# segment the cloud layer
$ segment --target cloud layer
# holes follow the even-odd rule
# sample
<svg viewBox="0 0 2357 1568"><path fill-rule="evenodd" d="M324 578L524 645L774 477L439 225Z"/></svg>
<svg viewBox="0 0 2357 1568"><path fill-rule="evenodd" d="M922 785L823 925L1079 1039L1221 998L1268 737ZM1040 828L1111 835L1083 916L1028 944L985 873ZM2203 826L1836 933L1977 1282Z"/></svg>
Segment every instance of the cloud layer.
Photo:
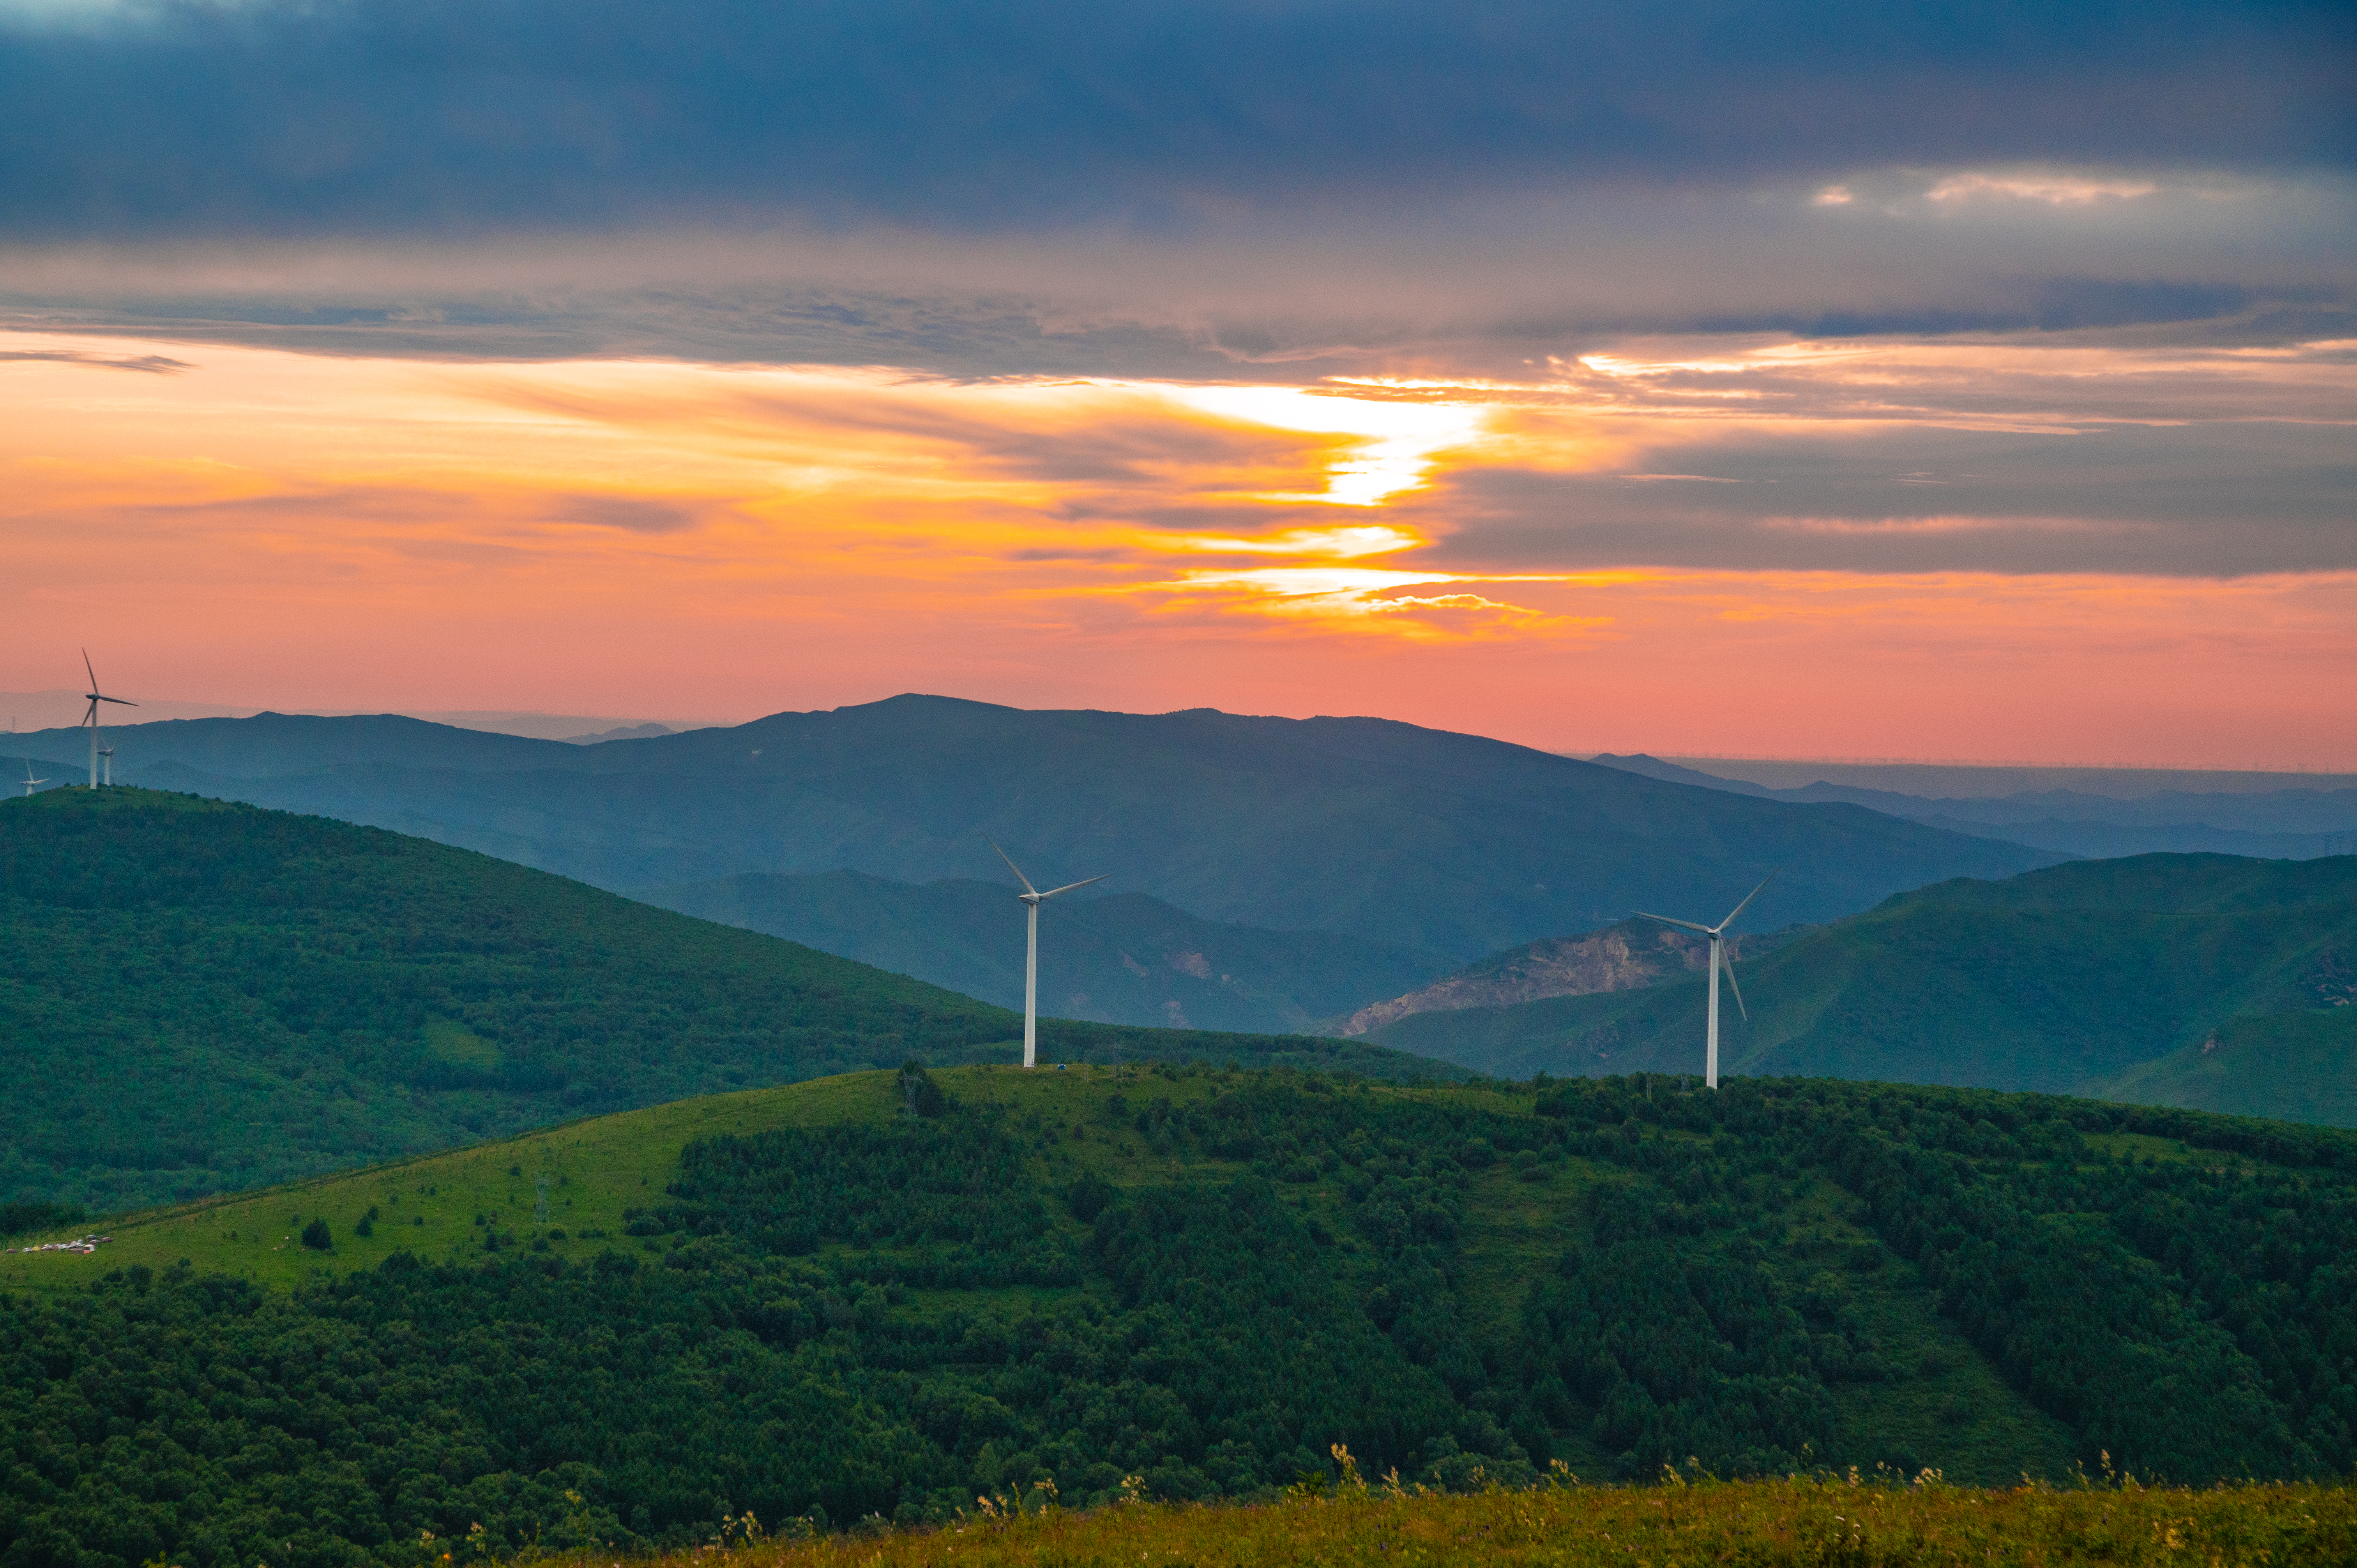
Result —
<svg viewBox="0 0 2357 1568"><path fill-rule="evenodd" d="M1017 702L1378 712L1573 746L2302 761L2357 671L2357 16L2347 5L1407 3L1403 0L0 0L0 660L105 639L150 669L295 705L662 710L683 683L742 714L929 687Z"/></svg>
<svg viewBox="0 0 2357 1568"><path fill-rule="evenodd" d="M172 0L72 8L19 2L0 12L0 231L21 240L307 233L450 234L802 218L975 233L1112 222L1178 235L1246 208L1414 203L1444 195L1643 185L1724 187L1844 177L1861 167L2050 162L2237 171L2346 167L2357 145L2357 23L2332 3L1899 6L1865 0L1575 7L1549 0L385 0L235 5Z"/></svg>

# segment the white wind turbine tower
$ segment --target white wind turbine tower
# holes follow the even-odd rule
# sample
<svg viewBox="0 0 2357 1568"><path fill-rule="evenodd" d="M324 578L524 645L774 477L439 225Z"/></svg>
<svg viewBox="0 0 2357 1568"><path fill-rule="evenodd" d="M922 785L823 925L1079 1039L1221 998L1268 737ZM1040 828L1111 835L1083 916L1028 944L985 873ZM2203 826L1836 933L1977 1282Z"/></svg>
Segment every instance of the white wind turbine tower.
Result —
<svg viewBox="0 0 2357 1568"><path fill-rule="evenodd" d="M122 705L139 705L129 701L103 695L100 691L85 649L83 652L91 688L86 694L89 706L83 724L90 731L90 785L93 789L100 786L99 708L100 703L111 703ZM109 756L108 778L111 784L111 749Z"/></svg>
<svg viewBox="0 0 2357 1568"><path fill-rule="evenodd" d="M102 783L111 787L111 779L112 758L115 754L115 750L111 744L100 748L99 755L103 759L102 768Z"/></svg>
<svg viewBox="0 0 2357 1568"><path fill-rule="evenodd" d="M26 777L24 780L26 796L29 797L35 793L38 785L51 781L46 778L35 778L31 772L30 762L28 758L26 763Z"/></svg>
<svg viewBox="0 0 2357 1568"><path fill-rule="evenodd" d="M1726 929L1778 873L1773 871L1717 926L1707 926L1641 912L1640 917L1703 934L1709 938L1709 973L1706 1086L1715 1090L1717 1086L1719 1015L1718 978L1724 962L1728 984L1733 989L1739 1013L1749 1022L1733 972L1731 958L1725 958Z"/></svg>
<svg viewBox="0 0 2357 1568"><path fill-rule="evenodd" d="M1027 1069L1036 1066L1036 982L1039 912L1040 904L1050 897L1106 879L1110 873L1043 892L1037 890L1002 848L985 835L985 840L1009 866L1026 890L1017 897L1028 907L1023 1065Z"/></svg>

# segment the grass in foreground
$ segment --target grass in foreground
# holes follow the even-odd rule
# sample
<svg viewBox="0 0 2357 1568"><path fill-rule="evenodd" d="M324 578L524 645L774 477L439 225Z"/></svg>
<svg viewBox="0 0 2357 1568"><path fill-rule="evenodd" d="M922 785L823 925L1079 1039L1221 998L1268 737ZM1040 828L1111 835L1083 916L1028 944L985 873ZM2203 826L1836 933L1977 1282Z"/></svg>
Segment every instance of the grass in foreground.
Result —
<svg viewBox="0 0 2357 1568"><path fill-rule="evenodd" d="M655 1560L670 1568L722 1556L743 1568L918 1568L1049 1563L1066 1568L1188 1564L1195 1568L1264 1568L1270 1564L2103 1564L2285 1568L2357 1562L2357 1498L2346 1486L2247 1485L2201 1490L2142 1487L2131 1480L2065 1490L2032 1484L2003 1490L1875 1483L1852 1473L1847 1477L1628 1487L1550 1487L1466 1496L1402 1495L1381 1487L1264 1506L1125 1505L1079 1515L1054 1509L1002 1513L992 1503L960 1526L929 1532L869 1535L856 1530L820 1541L748 1540L746 1519L716 1534L716 1546Z"/></svg>

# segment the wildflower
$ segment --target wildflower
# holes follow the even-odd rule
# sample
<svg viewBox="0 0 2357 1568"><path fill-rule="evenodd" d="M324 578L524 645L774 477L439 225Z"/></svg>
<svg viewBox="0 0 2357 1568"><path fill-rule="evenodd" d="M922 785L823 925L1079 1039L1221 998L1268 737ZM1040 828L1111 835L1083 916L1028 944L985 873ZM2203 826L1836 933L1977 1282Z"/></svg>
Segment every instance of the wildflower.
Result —
<svg viewBox="0 0 2357 1568"><path fill-rule="evenodd" d="M1346 1444L1338 1442L1330 1445L1329 1451L1340 1471L1342 1482L1363 1493L1368 1489L1366 1482L1361 1475L1355 1457L1350 1454Z"/></svg>

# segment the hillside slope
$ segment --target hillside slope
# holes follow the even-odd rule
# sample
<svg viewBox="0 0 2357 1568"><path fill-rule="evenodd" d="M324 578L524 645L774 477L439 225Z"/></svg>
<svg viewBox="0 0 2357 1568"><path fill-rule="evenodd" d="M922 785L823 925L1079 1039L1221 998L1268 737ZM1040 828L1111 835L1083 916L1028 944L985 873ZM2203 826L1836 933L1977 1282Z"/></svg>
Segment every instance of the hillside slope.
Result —
<svg viewBox="0 0 2357 1568"><path fill-rule="evenodd" d="M1995 1484L2111 1458L2147 1479L2341 1475L2357 1455L2357 1339L2341 1280L2357 1243L2357 1139L2181 1112L1933 1089L1774 1080L1682 1094L1663 1079L1425 1090L1200 1068L874 1073L680 1104L123 1223L96 1252L0 1255L0 1450L40 1459L0 1470L0 1503L23 1541L76 1540L120 1563L413 1563L430 1535L476 1554L710 1541L720 1519L936 1521L1052 1484L1068 1506L1147 1496L1266 1498L1346 1445L1366 1470L1453 1490L1525 1482L1555 1460L1589 1478L1655 1477L1665 1459L1733 1475L1852 1464Z"/></svg>
<svg viewBox="0 0 2357 1568"><path fill-rule="evenodd" d="M0 1112L0 1198L68 1199L109 1208L285 1179L597 1112L896 1061L914 1050L943 1061L1006 1057L1020 1036L1020 1017L972 999L774 939L682 916L490 857L341 822L122 789L58 790L0 801L0 943L11 957L0 984L0 1040L14 1074ZM1049 1023L1041 1040L1049 1059L1131 1055L1351 1061L1387 1071L1383 1052L1351 1045Z"/></svg>
<svg viewBox="0 0 2357 1568"><path fill-rule="evenodd" d="M1364 998L1394 993L1448 970L1449 961L1438 954L1323 932L1284 932L1203 920L1143 894L1088 891L1041 907L1038 983L1043 1006L1062 1016L1103 1022L1297 1033ZM795 876L748 875L717 882L642 891L638 897L659 907L775 935L1017 1009L1023 1004L1025 942L1024 909L1007 885L952 878L919 886L850 871Z"/></svg>
<svg viewBox="0 0 2357 1568"><path fill-rule="evenodd" d="M1749 1021L1723 1003L1722 1061L1728 1073L1826 1075L2018 1090L2126 1091L2154 1080L2120 1076L2200 1041L2237 1016L2309 1011L2347 1002L2357 940L2357 856L2286 863L2207 855L2151 855L2058 866L1999 882L1954 881L1895 897L1871 912L1810 933L1738 969ZM1685 978L1644 990L1405 1017L1364 1036L1504 1076L1700 1069L1705 1026L1705 983ZM2283 1073L2233 1108L2301 1120L2339 1120L2345 1092ZM2332 1064L2344 1087L2357 1061Z"/></svg>
<svg viewBox="0 0 2357 1568"><path fill-rule="evenodd" d="M1761 929L1852 914L1896 892L1954 875L2001 876L2061 858L1841 805L1789 805L1654 779L1482 738L1374 719L1249 717L1200 710L1155 715L1021 709L913 694L829 712L778 714L737 727L581 746L433 730L404 719L211 720L113 730L120 778L395 828L627 891L759 874L855 871L920 885L946 877L1006 878L982 835L996 837L1043 886L1101 874L1202 918L1276 930L1317 930L1442 953L1460 964L1510 946L1609 923L1640 908L1722 909L1778 865L1786 868L1754 913ZM24 743L38 755L79 756L77 736L47 732Z"/></svg>
<svg viewBox="0 0 2357 1568"><path fill-rule="evenodd" d="M2248 1014L2230 1018L2197 1042L2089 1085L2088 1092L2103 1098L2152 1104L2179 1106L2238 1115L2286 1115L2286 1107L2296 1109L2299 1120L2342 1127L2357 1127L2357 1006L2341 1005L2297 1012Z"/></svg>

